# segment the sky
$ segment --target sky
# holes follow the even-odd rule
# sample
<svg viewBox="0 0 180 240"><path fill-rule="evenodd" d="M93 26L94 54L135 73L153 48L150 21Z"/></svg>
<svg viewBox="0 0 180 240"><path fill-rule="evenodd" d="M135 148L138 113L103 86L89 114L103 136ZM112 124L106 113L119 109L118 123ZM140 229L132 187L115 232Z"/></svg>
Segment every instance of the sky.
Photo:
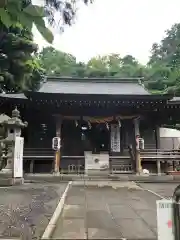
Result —
<svg viewBox="0 0 180 240"><path fill-rule="evenodd" d="M127 54L131 54L138 59L140 63L145 64L148 60L151 47L154 42L160 42L165 35L165 30L170 28L175 23L180 22L180 0L94 0L94 4L88 7L82 6L79 10L76 22L71 28L66 28L64 33L60 34L54 29L54 36L55 36L53 45L56 49L73 54L77 59L77 61L82 61L86 62L91 58L98 55L104 55L112 53L117 53L123 56ZM33 30L35 42L39 45L40 49L48 45L35 28ZM34 2L38 2L38 0L34 0Z"/></svg>

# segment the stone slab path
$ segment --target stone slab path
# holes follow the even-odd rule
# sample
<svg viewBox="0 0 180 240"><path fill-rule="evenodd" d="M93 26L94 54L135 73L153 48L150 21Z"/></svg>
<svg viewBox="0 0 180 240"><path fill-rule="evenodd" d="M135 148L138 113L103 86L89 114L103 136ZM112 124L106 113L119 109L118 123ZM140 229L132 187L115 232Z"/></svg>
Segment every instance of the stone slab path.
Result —
<svg viewBox="0 0 180 240"><path fill-rule="evenodd" d="M104 183L99 186L86 183L85 187L81 184L76 182L71 187L68 192L63 211L57 223L52 239L119 239L123 238L128 239L149 239L153 240L157 239L156 212L156 201L158 197L138 187L133 183L122 184L118 183L114 183L114 186L110 186L111 184Z"/></svg>

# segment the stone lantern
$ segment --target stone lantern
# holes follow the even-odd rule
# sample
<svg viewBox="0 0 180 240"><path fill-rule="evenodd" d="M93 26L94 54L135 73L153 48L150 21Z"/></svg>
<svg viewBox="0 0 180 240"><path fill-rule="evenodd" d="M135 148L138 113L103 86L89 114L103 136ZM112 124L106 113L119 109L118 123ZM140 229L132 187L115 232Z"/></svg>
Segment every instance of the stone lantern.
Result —
<svg viewBox="0 0 180 240"><path fill-rule="evenodd" d="M22 120L20 118L20 113L16 107L12 112L12 117L7 120L6 120L1 123L4 128L5 128L7 133L7 137L4 139L0 141L6 146L7 150L7 154L8 155L4 156L7 160L7 164L6 164L5 168L2 169L1 172L2 173L12 174L13 172L13 159L14 155L15 139L16 137L20 137L21 135L21 129L25 127L27 127L28 123L26 122L22 122Z"/></svg>

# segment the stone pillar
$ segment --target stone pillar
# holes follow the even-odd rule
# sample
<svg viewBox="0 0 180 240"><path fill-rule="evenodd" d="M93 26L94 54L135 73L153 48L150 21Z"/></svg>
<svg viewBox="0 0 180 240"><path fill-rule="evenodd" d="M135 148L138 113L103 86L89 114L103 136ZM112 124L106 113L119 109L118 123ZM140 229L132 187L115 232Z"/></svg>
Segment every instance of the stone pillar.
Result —
<svg viewBox="0 0 180 240"><path fill-rule="evenodd" d="M60 169L60 157L61 159L60 149L56 151L55 150L55 155L54 164L55 162L54 167L54 171L55 173L59 173ZM56 137L59 137L61 140L61 129L62 121L61 116L57 116L55 117L56 123Z"/></svg>
<svg viewBox="0 0 180 240"><path fill-rule="evenodd" d="M160 149L160 127L158 126L157 125L155 129L156 143L156 148L157 150ZM161 163L159 159L157 157L157 163L156 161L157 165L157 174L160 175L161 175Z"/></svg>
<svg viewBox="0 0 180 240"><path fill-rule="evenodd" d="M135 152L136 168L136 174L140 174L141 172L142 167L141 165L140 150L138 147L136 142L134 143L136 143ZM140 118L135 118L134 120L135 140L136 141L136 137L139 136L140 136L140 132L139 128L140 122Z"/></svg>

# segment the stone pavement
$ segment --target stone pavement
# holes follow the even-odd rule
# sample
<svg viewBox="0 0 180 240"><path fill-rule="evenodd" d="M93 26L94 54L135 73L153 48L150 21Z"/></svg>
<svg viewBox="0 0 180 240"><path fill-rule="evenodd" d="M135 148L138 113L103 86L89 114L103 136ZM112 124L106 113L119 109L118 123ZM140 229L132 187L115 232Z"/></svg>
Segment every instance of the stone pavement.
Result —
<svg viewBox="0 0 180 240"><path fill-rule="evenodd" d="M134 183L113 183L105 183L98 186L94 184L86 182L85 186L77 182L73 184L68 192L63 211L57 223L52 239L119 239L123 238L132 239L157 239L156 218L156 201L158 197L140 188Z"/></svg>
<svg viewBox="0 0 180 240"><path fill-rule="evenodd" d="M156 193L165 198L170 199L172 196L175 189L179 184L177 183L142 183L138 184L138 185L145 189L147 189Z"/></svg>
<svg viewBox="0 0 180 240"><path fill-rule="evenodd" d="M65 189L67 184L63 184L61 183L57 184L51 183L45 183L41 184L37 183L36 184L30 183L32 184L25 184L21 186L5 187L0 187L0 239L18 238L22 240L40 239L40 238L44 231Z"/></svg>

